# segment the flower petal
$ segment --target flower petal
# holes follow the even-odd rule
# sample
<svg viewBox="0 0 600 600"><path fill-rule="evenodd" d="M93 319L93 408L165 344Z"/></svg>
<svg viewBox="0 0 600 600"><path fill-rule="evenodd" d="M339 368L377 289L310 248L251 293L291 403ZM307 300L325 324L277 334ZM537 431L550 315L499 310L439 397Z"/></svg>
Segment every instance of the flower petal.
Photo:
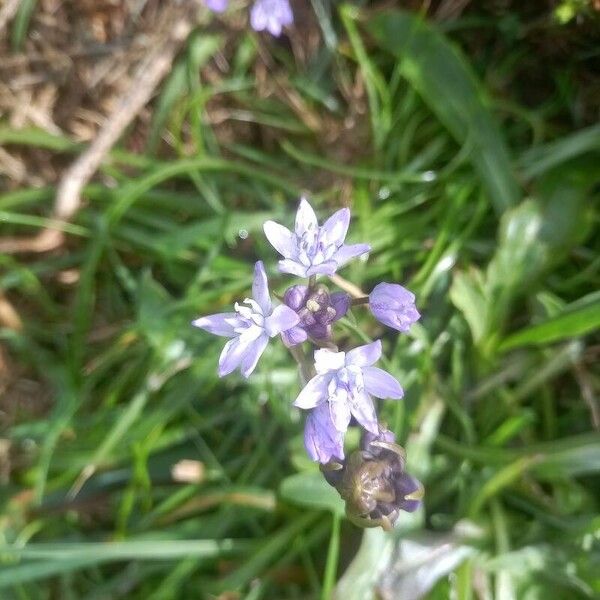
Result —
<svg viewBox="0 0 600 600"><path fill-rule="evenodd" d="M242 358L240 365L240 370L243 377L248 378L255 368L260 357L264 351L268 343L269 339L268 335L263 333L251 343L249 345L244 352Z"/></svg>
<svg viewBox="0 0 600 600"><path fill-rule="evenodd" d="M351 412L348 403L344 400L336 400L328 402L330 410L331 418L337 430L343 433L346 432L350 422L351 416Z"/></svg>
<svg viewBox="0 0 600 600"><path fill-rule="evenodd" d="M255 264L253 285L252 290L254 300L257 302L263 313L266 317L271 311L271 303L268 286L268 282L263 262L258 260Z"/></svg>
<svg viewBox="0 0 600 600"><path fill-rule="evenodd" d="M341 460L344 460L343 438L343 434L336 429L332 421L327 403L322 403L310 412L307 416L304 433L304 442L306 450L311 459L324 464L328 462L333 458Z"/></svg>
<svg viewBox="0 0 600 600"><path fill-rule="evenodd" d="M343 245L332 257L337 263L339 268L354 258L371 251L371 246L367 244L355 244L351 245Z"/></svg>
<svg viewBox="0 0 600 600"><path fill-rule="evenodd" d="M312 207L305 197L302 197L296 214L295 225L295 230L296 236L301 237L303 233L309 230L316 230L318 226L318 223L316 215Z"/></svg>
<svg viewBox="0 0 600 600"><path fill-rule="evenodd" d="M330 379L330 375L317 375L311 379L301 391L293 404L298 408L307 409L313 408L327 399L327 387Z"/></svg>
<svg viewBox="0 0 600 600"><path fill-rule="evenodd" d="M315 364L315 369L318 374L323 374L336 371L344 367L346 356L344 352L336 352L326 349L320 349L314 352Z"/></svg>
<svg viewBox="0 0 600 600"><path fill-rule="evenodd" d="M252 7L250 13L250 23L252 28L256 31L261 31L265 29L268 25L268 21L269 19L268 15L265 11L262 2L256 1Z"/></svg>
<svg viewBox="0 0 600 600"><path fill-rule="evenodd" d="M378 340L366 345L360 346L346 353L346 365L354 365L359 367L363 367L373 365L381 357L382 349L380 340Z"/></svg>
<svg viewBox="0 0 600 600"><path fill-rule="evenodd" d="M372 399L368 394L363 392L355 396L350 408L352 414L363 427L370 432L376 434L379 432L379 428L376 411Z"/></svg>
<svg viewBox="0 0 600 600"><path fill-rule="evenodd" d="M265 319L265 331L270 337L274 337L283 331L285 331L293 327L299 323L300 319L296 312L287 306L285 305L279 305L273 310L272 314Z"/></svg>
<svg viewBox="0 0 600 600"><path fill-rule="evenodd" d="M304 285L294 285L289 287L284 294L283 300L285 304L294 310L297 311L302 308L305 304L306 299L308 294L308 287Z"/></svg>
<svg viewBox="0 0 600 600"><path fill-rule="evenodd" d="M263 329L257 326L251 326L239 336L228 341L223 349L219 358L219 362L218 373L220 377L227 375L237 368L240 364L249 346L263 333Z"/></svg>
<svg viewBox="0 0 600 600"><path fill-rule="evenodd" d="M205 5L211 10L215 12L223 12L227 9L228 5L228 0L204 0Z"/></svg>
<svg viewBox="0 0 600 600"><path fill-rule="evenodd" d="M321 228L322 232L325 236L325 242L338 246L338 247L342 245L346 236L350 220L350 211L347 207L336 212L327 219Z"/></svg>
<svg viewBox="0 0 600 600"><path fill-rule="evenodd" d="M264 223L263 228L266 237L273 247L283 256L288 258L293 255L294 245L293 234L289 229L282 225L270 220Z"/></svg>
<svg viewBox="0 0 600 600"><path fill-rule="evenodd" d="M307 271L307 267L296 261L292 259L285 259L279 261L278 265L279 271L283 273L288 273L300 277L308 277Z"/></svg>
<svg viewBox="0 0 600 600"><path fill-rule="evenodd" d="M348 312L350 305L350 297L347 293L343 292L337 292L330 295L330 302L331 306L336 310L336 314L333 320L334 322L344 316Z"/></svg>
<svg viewBox="0 0 600 600"><path fill-rule="evenodd" d="M302 328L297 326L281 332L281 334L284 345L289 348L304 342L308 337L307 332Z"/></svg>
<svg viewBox="0 0 600 600"><path fill-rule="evenodd" d="M235 331L236 328L244 326L247 322L242 319L235 313L218 313L213 315L203 316L191 322L193 326L198 327L215 335L229 337L233 337L237 335Z"/></svg>
<svg viewBox="0 0 600 600"><path fill-rule="evenodd" d="M318 274L325 275L333 275L336 271L338 267L338 263L333 260L328 260L316 265L311 265L306 271L306 275L309 276Z"/></svg>
<svg viewBox="0 0 600 600"><path fill-rule="evenodd" d="M404 393L400 384L391 374L384 370L373 366L367 366L362 368L364 384L366 391L370 394L376 397L381 398L399 399L403 397Z"/></svg>

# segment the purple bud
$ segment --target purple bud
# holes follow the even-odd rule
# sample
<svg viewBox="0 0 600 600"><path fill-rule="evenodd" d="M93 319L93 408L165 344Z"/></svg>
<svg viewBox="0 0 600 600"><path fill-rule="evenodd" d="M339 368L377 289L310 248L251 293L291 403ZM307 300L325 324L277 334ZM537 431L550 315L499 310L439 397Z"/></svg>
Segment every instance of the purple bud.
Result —
<svg viewBox="0 0 600 600"><path fill-rule="evenodd" d="M287 289L284 295L284 303L298 314L300 322L296 328L286 331L283 335L283 341L289 347L305 341L309 337L315 340L323 341L330 340L332 335L331 324L346 314L350 304L350 297L343 292L330 294L325 286L319 285L312 289L302 285L296 285ZM299 333L298 329L304 330L304 336Z"/></svg>
<svg viewBox="0 0 600 600"><path fill-rule="evenodd" d="M390 327L402 332L407 332L413 324L420 318L420 314L416 308L414 294L405 288L398 284L380 283L373 290L369 296L369 302L370 310L377 320Z"/></svg>
<svg viewBox="0 0 600 600"><path fill-rule="evenodd" d="M308 293L308 287L303 285L294 285L287 289L284 295L283 302L288 306L294 310L297 311L304 306Z"/></svg>

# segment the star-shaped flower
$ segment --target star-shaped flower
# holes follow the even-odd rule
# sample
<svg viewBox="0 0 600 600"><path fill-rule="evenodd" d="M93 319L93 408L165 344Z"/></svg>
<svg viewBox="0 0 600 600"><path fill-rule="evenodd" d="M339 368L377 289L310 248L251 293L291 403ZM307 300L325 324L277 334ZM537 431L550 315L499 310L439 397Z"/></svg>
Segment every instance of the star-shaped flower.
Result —
<svg viewBox="0 0 600 600"><path fill-rule="evenodd" d="M243 304L235 303L235 312L215 314L198 318L192 324L213 334L231 338L225 345L219 359L218 375L223 377L239 367L241 374L247 378L253 371L270 338L297 325L299 321L298 315L286 305L272 307L266 274L262 261L256 262L252 289L253 299L246 298Z"/></svg>
<svg viewBox="0 0 600 600"><path fill-rule="evenodd" d="M391 374L373 365L381 356L381 342L378 340L373 343L358 347L346 353L320 349L315 352L315 367L317 375L308 382L293 404L301 409L311 409L327 401L332 421L338 431L346 432L352 415L366 429L375 434L379 433L376 411L371 397L402 399L403 391L399 383Z"/></svg>
<svg viewBox="0 0 600 600"><path fill-rule="evenodd" d="M350 260L370 251L371 247L367 244L344 245L350 219L350 212L348 208L341 209L332 215L322 226L318 225L316 214L307 200L302 197L296 215L294 232L273 221L267 221L264 225L265 235L274 248L285 258L279 261L279 271L302 277L309 277L316 274L332 275Z"/></svg>

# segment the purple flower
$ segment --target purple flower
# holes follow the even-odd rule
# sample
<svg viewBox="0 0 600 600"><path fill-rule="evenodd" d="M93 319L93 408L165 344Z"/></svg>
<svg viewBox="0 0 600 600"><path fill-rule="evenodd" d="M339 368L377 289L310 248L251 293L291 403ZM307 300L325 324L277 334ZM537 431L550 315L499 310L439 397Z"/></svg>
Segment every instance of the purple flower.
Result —
<svg viewBox="0 0 600 600"><path fill-rule="evenodd" d="M336 429L331 419L330 412L326 403L322 403L309 412L306 420L304 434L304 444L307 452L311 459L324 464L328 463L331 459L344 460L344 455L343 442L344 434Z"/></svg>
<svg viewBox="0 0 600 600"><path fill-rule="evenodd" d="M300 321L298 325L282 333L282 338L285 345L290 347L303 342L309 337L315 340L331 340L331 324L346 314L350 305L350 299L347 293L341 292L330 294L325 286L318 285L311 291L309 287L301 285L295 285L286 290L283 300L285 304L291 308L298 314Z"/></svg>
<svg viewBox="0 0 600 600"><path fill-rule="evenodd" d="M380 283L374 288L369 296L369 302L370 310L377 320L386 325L402 332L407 332L413 324L421 317L415 305L415 295L399 284Z"/></svg>
<svg viewBox="0 0 600 600"><path fill-rule="evenodd" d="M270 338L296 325L299 320L298 315L289 307L282 305L273 308L270 299L266 274L262 261L256 262L252 289L253 299L245 299L243 305L235 302L235 313L221 313L198 318L192 324L216 335L232 338L225 345L219 359L218 376L223 377L239 367L241 374L247 378L253 371Z"/></svg>
<svg viewBox="0 0 600 600"><path fill-rule="evenodd" d="M381 356L381 343L379 340L369 344L358 347L346 353L323 349L315 351L315 366L317 375L310 380L294 402L295 406L305 409L313 408L325 402L328 403L332 421L339 432L345 432L352 416L366 429L375 434L379 433L377 418L371 395L381 398L391 398L398 399L403 396L403 391L397 380L387 372L377 367L372 366Z"/></svg>
<svg viewBox="0 0 600 600"><path fill-rule="evenodd" d="M333 275L342 266L352 259L370 251L370 246L366 244L344 245L350 219L350 211L346 208L337 211L322 226L318 225L317 218L313 209L306 199L302 197L296 216L294 232L273 221L267 221L264 225L264 232L270 243L285 258L279 262L279 271L302 277L309 277L316 274Z"/></svg>
<svg viewBox="0 0 600 600"><path fill-rule="evenodd" d="M205 5L211 10L218 13L223 12L227 9L229 0L204 0Z"/></svg>
<svg viewBox="0 0 600 600"><path fill-rule="evenodd" d="M272 35L277 37L281 34L283 27L290 26L293 22L293 14L288 0L256 0L250 12L250 23L252 28L256 31L261 31L265 30L269 31Z"/></svg>

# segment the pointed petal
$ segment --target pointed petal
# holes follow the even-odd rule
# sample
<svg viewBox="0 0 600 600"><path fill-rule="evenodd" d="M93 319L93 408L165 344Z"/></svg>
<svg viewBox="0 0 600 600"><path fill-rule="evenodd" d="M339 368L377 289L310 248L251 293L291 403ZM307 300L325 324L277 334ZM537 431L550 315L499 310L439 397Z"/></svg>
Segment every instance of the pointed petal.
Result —
<svg viewBox="0 0 600 600"><path fill-rule="evenodd" d="M367 244L355 244L353 245L343 245L332 257L337 263L340 268L352 259L371 251L371 246Z"/></svg>
<svg viewBox="0 0 600 600"><path fill-rule="evenodd" d="M218 313L212 315L201 317L191 322L193 326L198 327L215 335L230 337L236 336L235 328L243 326L247 323L235 313Z"/></svg>
<svg viewBox="0 0 600 600"><path fill-rule="evenodd" d="M333 320L334 322L344 316L348 311L350 307L350 297L347 293L343 292L338 292L331 294L330 299L331 306L336 310L336 314Z"/></svg>
<svg viewBox="0 0 600 600"><path fill-rule="evenodd" d="M317 217L312 207L305 197L302 197L296 214L295 227L295 232L298 237L301 237L303 233L309 229L316 230L318 226Z"/></svg>
<svg viewBox="0 0 600 600"><path fill-rule="evenodd" d="M334 372L344 367L346 355L344 352L336 352L326 349L320 349L314 352L315 364L315 369L318 374L322 374L330 372Z"/></svg>
<svg viewBox="0 0 600 600"><path fill-rule="evenodd" d="M346 365L353 365L363 367L373 365L381 357L382 349L380 340L378 340L366 345L360 346L350 351L346 355Z"/></svg>
<svg viewBox="0 0 600 600"><path fill-rule="evenodd" d="M317 375L310 380L302 390L294 402L294 406L304 409L308 409L313 408L327 399L327 387L330 379L330 375Z"/></svg>
<svg viewBox="0 0 600 600"><path fill-rule="evenodd" d="M329 260L321 263L317 265L313 265L309 267L306 271L306 275L309 276L318 274L325 275L333 275L338 267L338 263L333 260Z"/></svg>
<svg viewBox="0 0 600 600"><path fill-rule="evenodd" d="M357 396L352 404L351 410L352 414L361 425L368 431L372 433L377 434L379 430L376 411L372 400L369 395L363 392Z"/></svg>
<svg viewBox="0 0 600 600"><path fill-rule="evenodd" d="M263 332L262 328L255 326L251 326L239 336L228 341L220 354L218 371L220 378L230 373L238 367L244 357L245 353L248 348Z"/></svg>
<svg viewBox="0 0 600 600"><path fill-rule="evenodd" d="M299 323L300 319L296 312L287 306L285 305L279 305L273 310L272 314L265 319L265 331L270 337L274 337L280 333L293 327Z"/></svg>
<svg viewBox="0 0 600 600"><path fill-rule="evenodd" d="M402 388L398 381L389 373L377 367L371 366L367 366L362 368L364 384L366 391L370 394L376 397L381 398L399 399L403 397L404 393Z"/></svg>
<svg viewBox="0 0 600 600"><path fill-rule="evenodd" d="M282 340L285 346L289 348L304 342L308 337L307 332L299 326L290 328L289 330L281 332Z"/></svg>
<svg viewBox="0 0 600 600"><path fill-rule="evenodd" d="M325 221L321 229L325 235L325 239L328 243L333 244L339 247L343 244L346 236L350 220L350 210L347 208L343 208L335 213Z"/></svg>
<svg viewBox="0 0 600 600"><path fill-rule="evenodd" d="M343 400L336 400L329 403L331 418L337 430L343 433L346 432L350 422L351 416L350 408L347 402Z"/></svg>
<svg viewBox="0 0 600 600"><path fill-rule="evenodd" d="M239 366L242 359L244 347L240 342L240 336L232 339L227 342L224 347L219 358L219 362L218 371L219 377L223 377L231 373Z"/></svg>
<svg viewBox="0 0 600 600"><path fill-rule="evenodd" d="M343 434L337 431L332 421L327 403L323 403L309 412L306 421L304 435L304 442L306 450L311 459L324 464L335 458L340 460L344 460L343 438Z"/></svg>
<svg viewBox="0 0 600 600"><path fill-rule="evenodd" d="M248 346L244 352L240 365L240 370L243 377L248 378L255 368L260 357L268 344L269 336L263 333Z"/></svg>
<svg viewBox="0 0 600 600"><path fill-rule="evenodd" d="M279 261L278 265L279 271L283 273L288 273L300 277L308 277L307 271L307 267L296 261L292 259L285 259Z"/></svg>
<svg viewBox="0 0 600 600"><path fill-rule="evenodd" d="M273 247L284 257L291 257L293 254L294 245L292 232L287 228L280 224L270 220L264 223L263 228L266 237Z"/></svg>
<svg viewBox="0 0 600 600"><path fill-rule="evenodd" d="M255 264L254 275L252 290L254 300L257 302L263 313L266 317L271 311L271 303L268 286L268 282L263 262L258 260Z"/></svg>

